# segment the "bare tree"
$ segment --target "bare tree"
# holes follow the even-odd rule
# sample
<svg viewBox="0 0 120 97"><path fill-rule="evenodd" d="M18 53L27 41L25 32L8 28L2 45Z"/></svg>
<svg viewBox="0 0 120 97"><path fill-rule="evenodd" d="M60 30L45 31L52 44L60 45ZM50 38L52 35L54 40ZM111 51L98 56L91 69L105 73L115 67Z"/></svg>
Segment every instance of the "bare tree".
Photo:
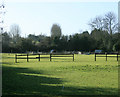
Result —
<svg viewBox="0 0 120 97"><path fill-rule="evenodd" d="M105 14L105 16L103 20L104 22L104 30L108 31L110 35L111 35L117 31L118 31L118 27L117 26L118 24L116 22L116 17L114 13L112 12L107 12L109 13Z"/></svg>
<svg viewBox="0 0 120 97"><path fill-rule="evenodd" d="M98 16L89 22L91 23L87 24L91 26L90 27L92 28L92 30L96 29L105 30L106 31L111 35L116 32L118 32L118 27L119 29L118 24L116 21L116 17L114 13L112 12L108 12L107 15L106 13L104 17Z"/></svg>
<svg viewBox="0 0 120 97"><path fill-rule="evenodd" d="M9 33L11 37L20 37L21 30L20 29L19 25L18 24L14 24L10 26L10 32Z"/></svg>
<svg viewBox="0 0 120 97"><path fill-rule="evenodd" d="M100 16L95 17L97 18L92 19L88 25L91 25L89 26L93 29L91 30L98 29L102 30L103 28L103 18Z"/></svg>
<svg viewBox="0 0 120 97"><path fill-rule="evenodd" d="M16 44L20 38L20 34L21 32L20 28L18 24L15 24L11 25L9 34L12 38L14 44L15 43Z"/></svg>

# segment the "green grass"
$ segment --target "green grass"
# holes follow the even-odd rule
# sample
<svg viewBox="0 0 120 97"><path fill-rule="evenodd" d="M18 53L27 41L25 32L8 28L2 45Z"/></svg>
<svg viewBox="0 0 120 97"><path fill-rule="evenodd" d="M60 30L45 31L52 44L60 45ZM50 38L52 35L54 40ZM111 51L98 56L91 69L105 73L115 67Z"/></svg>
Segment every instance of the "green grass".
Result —
<svg viewBox="0 0 120 97"><path fill-rule="evenodd" d="M61 95L59 96L68 95L117 95L118 93L118 63L115 58L108 58L108 61L105 61L105 58L97 58L97 59L96 63L94 60L94 55L75 55L75 60L73 63L72 58L54 58L51 63L48 58L44 59L41 59L40 63L37 59L30 59L29 62L26 62L26 59L19 59L17 64L14 59L15 54L2 54L2 73L3 71L2 78L3 82L2 83L2 89L3 95L33 95L52 96L56 96Z"/></svg>

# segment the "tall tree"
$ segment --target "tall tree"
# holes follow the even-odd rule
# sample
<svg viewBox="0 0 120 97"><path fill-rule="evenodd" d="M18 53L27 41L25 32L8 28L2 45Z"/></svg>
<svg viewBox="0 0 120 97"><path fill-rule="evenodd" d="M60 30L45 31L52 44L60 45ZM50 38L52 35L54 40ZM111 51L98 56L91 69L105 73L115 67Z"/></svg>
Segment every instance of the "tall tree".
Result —
<svg viewBox="0 0 120 97"><path fill-rule="evenodd" d="M106 13L103 17L99 16L95 17L92 21L90 21L88 25L91 25L89 26L93 29L92 30L96 29L108 31L109 34L111 35L116 32L118 31L118 23L116 21L116 17L114 13L113 12L110 12Z"/></svg>
<svg viewBox="0 0 120 97"><path fill-rule="evenodd" d="M53 24L52 28L51 29L51 37L53 38L57 37L60 38L62 33L61 30L60 26L57 24Z"/></svg>
<svg viewBox="0 0 120 97"><path fill-rule="evenodd" d="M111 45L109 44L110 42L110 35L107 31L103 31L98 29L95 29L91 32L91 36L94 40L95 38L96 44L96 49L100 49L105 50L103 51L109 50L109 49Z"/></svg>
<svg viewBox="0 0 120 97"><path fill-rule="evenodd" d="M20 29L19 25L18 24L14 24L10 26L10 30L9 35L10 33L11 37L20 37L21 30Z"/></svg>
<svg viewBox="0 0 120 97"><path fill-rule="evenodd" d="M14 43L17 43L18 39L19 41L21 31L19 25L18 24L14 24L10 26L10 32L9 33L12 38Z"/></svg>
<svg viewBox="0 0 120 97"><path fill-rule="evenodd" d="M9 51L10 47L10 41L11 39L7 32L3 32L5 33L2 33L2 52L10 52L10 49Z"/></svg>
<svg viewBox="0 0 120 97"><path fill-rule="evenodd" d="M105 16L103 20L104 22L104 29L108 31L110 35L111 35L117 31L118 29L117 28L116 17L114 13L112 12L107 12L109 13L105 14Z"/></svg>
<svg viewBox="0 0 120 97"><path fill-rule="evenodd" d="M103 28L103 18L100 16L98 16L96 17L90 21L88 25L90 25L90 26L92 30L97 29L98 29L102 30Z"/></svg>

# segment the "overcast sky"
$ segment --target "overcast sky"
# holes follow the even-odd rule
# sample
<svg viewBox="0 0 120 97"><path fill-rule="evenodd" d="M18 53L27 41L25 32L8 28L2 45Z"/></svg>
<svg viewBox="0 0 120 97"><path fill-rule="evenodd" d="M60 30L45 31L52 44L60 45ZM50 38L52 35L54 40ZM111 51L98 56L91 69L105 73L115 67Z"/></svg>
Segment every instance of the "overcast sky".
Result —
<svg viewBox="0 0 120 97"><path fill-rule="evenodd" d="M5 2L6 12L4 22L5 20L5 25L7 30L9 30L10 25L14 24L18 24L20 26L21 30L21 36L29 35L27 34L31 34L40 35L38 34L50 35L50 31L53 24L55 23L59 24L62 30L62 34L67 35L77 33L81 33L79 32L88 30L90 33L90 27L88 26L88 22L92 19L99 15L104 16L106 13L111 11L115 13L117 17L118 13L118 4L117 0L113 0L115 2L110 2L107 0L107 2L86 2L78 2L78 0L75 0L74 2L71 0L66 0L69 2L55 2L54 0L50 0L53 2L39 2L35 0L30 0L29 2L26 0L22 0L18 2L15 2L15 0L9 0L9 2ZM42 1L44 1L43 0L39 0ZM46 1L48 0L45 0Z"/></svg>

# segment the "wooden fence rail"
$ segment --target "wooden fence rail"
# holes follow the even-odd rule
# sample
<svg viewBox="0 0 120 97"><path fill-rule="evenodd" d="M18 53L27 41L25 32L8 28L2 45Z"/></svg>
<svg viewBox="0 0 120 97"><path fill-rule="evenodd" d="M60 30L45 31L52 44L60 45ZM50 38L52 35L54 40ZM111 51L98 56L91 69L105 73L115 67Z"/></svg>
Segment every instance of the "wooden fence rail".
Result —
<svg viewBox="0 0 120 97"><path fill-rule="evenodd" d="M107 62L107 58L109 57L116 57L118 62L118 58L120 54L118 53L95 53L95 60L96 62L96 58L99 57L105 57ZM115 56L113 56L113 55L114 55Z"/></svg>
<svg viewBox="0 0 120 97"><path fill-rule="evenodd" d="M41 58L49 58L51 62L52 60L52 58L55 57L73 57L73 62L74 60L74 54L16 54L15 57L15 61L17 64L17 59L27 59L27 62L29 62L29 59L38 59L39 62ZM38 57L30 57L34 55L38 55ZM43 55L49 55L49 57L46 56L46 57L41 56ZM20 57L23 56L25 57Z"/></svg>
<svg viewBox="0 0 120 97"><path fill-rule="evenodd" d="M52 61L52 57L72 57L74 62L74 54L50 54L50 61Z"/></svg>

